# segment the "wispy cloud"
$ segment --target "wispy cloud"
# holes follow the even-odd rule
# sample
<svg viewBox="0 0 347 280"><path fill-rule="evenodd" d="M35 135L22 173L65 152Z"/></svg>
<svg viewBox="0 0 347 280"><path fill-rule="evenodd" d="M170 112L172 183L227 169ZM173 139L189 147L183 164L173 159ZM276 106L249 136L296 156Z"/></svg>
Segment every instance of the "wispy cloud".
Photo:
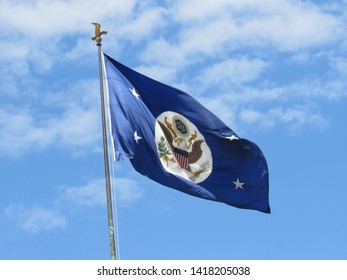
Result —
<svg viewBox="0 0 347 280"><path fill-rule="evenodd" d="M230 46L236 47L237 45L248 46L262 46L270 44L274 47L287 51L331 42L338 38L343 30L343 21L328 13L322 10L312 3L308 2L281 0L269 0L260 2L252 0L242 1L219 1L219 6L212 0L202 2L197 0L193 1L182 0L176 2L174 11L176 18L181 22L185 22L189 23L189 30L190 37L184 36L185 42L187 38L191 38L191 43L186 43L189 46L192 42L198 49L197 38L204 33L202 30L206 30L203 42L209 39L214 39L218 38L219 34L223 34L223 40L215 40L215 42L226 43ZM194 22L201 28L194 28ZM215 26L215 27L205 29L204 27ZM193 5L196 9L190 9Z"/></svg>
<svg viewBox="0 0 347 280"><path fill-rule="evenodd" d="M292 108L272 108L268 111L262 112L252 109L243 109L240 111L239 118L246 124L257 124L259 128L268 129L276 125L286 125L287 129L287 133L293 135L297 135L301 130L303 126L308 125L315 128L319 131L323 131L329 126L329 122L321 115L316 113L306 106L296 106Z"/></svg>
<svg viewBox="0 0 347 280"><path fill-rule="evenodd" d="M98 84L96 79L87 81L81 80L72 86L64 92L52 93L47 93L39 98L33 97L26 102L30 105L20 108L13 105L5 106L0 109L0 155L16 157L33 150L44 149L52 145L60 147L72 147L76 148L74 153L77 154L88 148L89 151L97 150L100 137L99 106L95 106L97 99ZM46 109L49 108L50 112Z"/></svg>
<svg viewBox="0 0 347 280"><path fill-rule="evenodd" d="M55 146L74 150L74 154L98 150L100 133L97 77L92 80L79 79L73 83L62 81L59 91L54 92L55 85L43 82L50 73L76 65L90 65L91 57L95 55L95 46L89 39L93 34L91 22L102 19L103 26L111 31L107 38L107 48L121 57L128 57L129 47L132 51L130 59L134 67L148 75L186 90L215 112L228 124L239 126L245 124L252 126L276 127L280 120L291 128L297 121L298 127L313 126L320 122L329 122L320 112L319 108L313 111L304 106L319 99L334 100L346 97L346 36L345 1L319 6L309 1L269 0L260 2L255 0L235 1L222 0L216 5L214 0L198 1L179 0L172 3L154 3L131 1L111 1L102 0L97 2L77 0L69 1L6 1L2 2L3 16L0 21L3 27L0 42L0 62L7 66L0 70L0 85L2 106L0 110L0 155L16 157L34 150L40 150ZM298 67L307 65L319 57L328 61L321 76L310 75L300 76L285 84L277 81L278 71L290 73ZM312 120L300 123L299 118L292 117L290 121L285 121L298 110L307 113L301 116ZM291 64L280 60L283 54L289 54ZM331 51L330 46L337 44L341 46ZM113 29L116 35L110 35ZM282 66L274 67L279 62Z"/></svg>
<svg viewBox="0 0 347 280"><path fill-rule="evenodd" d="M33 233L37 233L43 231L50 231L59 228L64 228L67 223L65 216L56 210L39 207L25 207L22 205L11 205L6 208L4 212L6 216L12 220L22 229Z"/></svg>
<svg viewBox="0 0 347 280"><path fill-rule="evenodd" d="M225 88L229 88L235 85L245 84L258 78L261 74L266 68L267 63L265 61L258 59L250 59L246 57L242 57L238 59L228 59L218 63L212 65L203 70L202 74L199 75L199 81L203 86L216 88L217 87L222 89Z"/></svg>
<svg viewBox="0 0 347 280"><path fill-rule="evenodd" d="M105 179L95 179L90 181L86 185L80 186L64 186L59 188L61 193L59 199L57 200L62 201L69 202L72 206L85 207L103 206L106 205ZM129 207L129 206L143 198L144 192L142 188L138 184L135 180L127 178L112 178L113 187L116 191L116 197L117 203L121 206Z"/></svg>
<svg viewBox="0 0 347 280"><path fill-rule="evenodd" d="M139 186L139 182L133 179L125 178L114 178L114 188L116 189L117 197L117 201L122 205L127 207L137 202L144 197L145 191Z"/></svg>
<svg viewBox="0 0 347 280"><path fill-rule="evenodd" d="M101 179L94 179L96 180L89 181L86 185L82 186L68 186L70 187L65 186L59 187L60 195L58 199L60 201L68 202L75 206L80 207L91 207L96 206L105 205L106 203L105 187L104 186L105 180Z"/></svg>
<svg viewBox="0 0 347 280"><path fill-rule="evenodd" d="M66 228L71 217L71 209L88 209L98 207L106 207L106 201L105 180L100 178L88 181L85 185L77 186L62 186L58 187L58 194L53 200L50 207L44 207L40 205L30 206L26 206L22 204L12 204L8 206L3 210L3 214L19 228L25 231L36 234L42 232ZM135 180L127 178L112 178L113 185L112 188L115 189L113 199L119 207L128 208L140 201L144 196L144 191Z"/></svg>
<svg viewBox="0 0 347 280"><path fill-rule="evenodd" d="M135 14L139 15L129 19L126 25L122 27L119 31L121 37L127 38L127 40L137 42L146 39L150 36L157 30L161 28L166 24L165 17L166 13L166 9L162 7L151 7L147 8L143 8L141 12Z"/></svg>
<svg viewBox="0 0 347 280"><path fill-rule="evenodd" d="M66 35L75 32L87 31L88 27L84 22L91 22L92 19L97 20L105 17L107 18L110 13L114 16L121 16L129 13L134 6L135 0L123 1L111 1L101 0L97 2L90 0L76 0L70 1L48 0L39 1L35 0L29 1L10 1L6 0L2 2L2 15L0 22L10 29L9 31L14 30L23 34L28 37L35 38L52 37Z"/></svg>

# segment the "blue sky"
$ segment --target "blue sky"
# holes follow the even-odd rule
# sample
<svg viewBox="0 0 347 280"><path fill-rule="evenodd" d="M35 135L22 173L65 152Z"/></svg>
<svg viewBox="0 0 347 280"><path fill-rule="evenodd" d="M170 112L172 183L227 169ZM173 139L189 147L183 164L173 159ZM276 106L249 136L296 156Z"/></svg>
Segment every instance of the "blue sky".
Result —
<svg viewBox="0 0 347 280"><path fill-rule="evenodd" d="M92 39L94 29L90 22L100 22L109 33L103 38L103 50L112 57L142 73L188 92L219 117L239 135L258 144L267 158L270 175L270 199L272 214L268 215L256 211L242 210L219 203L199 199L159 185L136 173L126 160L113 165L117 197L120 255L121 259L346 259L347 255L347 182L346 175L347 141L346 117L347 96L347 1L249 0L108 1L74 0L67 1L49 0L15 1L1 0L0 63L0 259L109 259L109 251L105 194L99 92L97 49Z"/></svg>

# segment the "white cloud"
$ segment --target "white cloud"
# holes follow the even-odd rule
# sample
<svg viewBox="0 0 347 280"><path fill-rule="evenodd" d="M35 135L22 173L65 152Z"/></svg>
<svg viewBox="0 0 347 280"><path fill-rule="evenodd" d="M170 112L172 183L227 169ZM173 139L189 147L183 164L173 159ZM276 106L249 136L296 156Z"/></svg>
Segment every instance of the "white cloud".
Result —
<svg viewBox="0 0 347 280"><path fill-rule="evenodd" d="M151 7L146 9L145 9L136 17L132 19L127 20L125 25L120 28L118 33L120 36L132 41L139 41L146 38L147 39L152 33L161 28L165 25L165 18L166 10L161 7Z"/></svg>
<svg viewBox="0 0 347 280"><path fill-rule="evenodd" d="M342 41L344 18L338 13L347 3L319 6L307 1L275 0L258 1L252 0L237 1L221 0L192 1L185 0L157 4L138 1L103 1L80 0L62 1L54 0L12 1L4 0L1 7L3 16L0 21L3 27L0 48L0 62L8 66L0 70L0 88L2 96L14 97L0 109L0 154L17 156L33 149L45 149L52 145L77 148L78 153L87 149L96 150L100 135L99 106L95 106L99 101L85 99L98 92L98 82L77 83L79 87L64 86L61 99L55 94L46 94L42 101L34 98L30 102L28 96L42 96L41 75L62 66L65 62L85 64L95 50L94 44L90 40L94 27L89 23L102 19L103 28L109 30L107 37L107 47L121 56L134 55L131 59L140 58L137 69L159 80L188 89L193 89L192 95L200 94L210 109L226 116L227 122L233 123L244 104L253 105L256 111L260 108L255 103L260 102L270 108L277 108L286 104L297 104L296 100L301 97L309 99L323 98L336 99L346 96L346 62L341 54L325 54L331 57L330 66L340 77L327 79L323 77L303 78L286 85L273 83L259 84L254 88L248 84L260 78L275 62L279 52L290 52L294 62L307 63L312 57L312 47L317 48ZM26 98L23 107L13 105L20 98ZM46 105L44 113L36 113ZM214 96L209 96L212 87ZM250 51L246 56L244 50Z"/></svg>
<svg viewBox="0 0 347 280"><path fill-rule="evenodd" d="M117 196L117 202L124 206L128 206L133 203L134 203L143 198L144 194L144 192L142 188L141 188L136 180L127 178L114 178L114 186L116 190Z"/></svg>
<svg viewBox="0 0 347 280"><path fill-rule="evenodd" d="M0 19L0 23L8 29L8 33L15 31L19 32L30 38L55 37L77 32L88 32L90 29L89 23L96 21L102 18L107 18L111 16L123 16L129 13L135 4L135 0L123 1L118 0L113 1L101 0L97 1L87 0L74 0L70 1L48 0L20 1L11 1L5 0L1 2L2 15Z"/></svg>
<svg viewBox="0 0 347 280"><path fill-rule="evenodd" d="M142 54L142 59L147 63L153 65L153 63L162 66L168 66L172 68L174 72L177 68L183 67L190 63L186 60L186 56L185 52L180 49L179 46L169 42L163 38L159 38L159 39L149 42L146 48Z"/></svg>
<svg viewBox="0 0 347 280"><path fill-rule="evenodd" d="M84 186L60 187L61 195L60 200L69 202L73 204L73 205L90 207L103 205L107 204L106 203L105 179L95 179L90 181ZM114 178L111 180L112 185L116 190L116 197L112 198L116 200L119 205L127 207L141 199L143 196L143 191L135 180L126 178Z"/></svg>
<svg viewBox="0 0 347 280"><path fill-rule="evenodd" d="M323 13L313 6L298 4L299 2L282 1L284 5L282 7L269 11L270 15L248 21L239 27L238 38L242 40L248 38L256 44L262 44L262 42L269 42L281 50L286 51L295 51L299 49L329 43L334 42L338 33L341 32L342 24L331 15Z"/></svg>
<svg viewBox="0 0 347 280"><path fill-rule="evenodd" d="M196 0L192 1L183 0L176 3L173 13L177 19L187 22L190 27L182 38L189 43L185 43L191 51L195 50L199 51L203 48L207 51L226 43L234 48L238 48L244 46L264 46L270 44L280 50L287 51L334 42L343 30L343 21L322 10L317 6L309 2L294 1L286 0L276 0L258 1L254 0L238 1L228 1L226 0L218 1L218 6L214 0L209 0L201 2Z"/></svg>
<svg viewBox="0 0 347 280"><path fill-rule="evenodd" d="M247 123L251 123L254 124L262 122L264 118L264 116L262 113L252 109L243 109L240 113L240 118L243 122Z"/></svg>
<svg viewBox="0 0 347 280"><path fill-rule="evenodd" d="M29 52L28 48L24 45L23 44L19 44L16 42L4 40L4 38L1 38L0 49L0 60L4 60L8 62L14 59L21 59L27 56Z"/></svg>
<svg viewBox="0 0 347 280"><path fill-rule="evenodd" d="M203 24L198 25L194 25L183 29L180 35L180 45L179 49L187 54L187 56L193 56L203 54L207 56L219 56L224 49L229 49L232 41L232 35L236 33L236 28L234 23L231 19L222 17L212 21L208 21Z"/></svg>
<svg viewBox="0 0 347 280"><path fill-rule="evenodd" d="M161 66L171 65L174 69L200 60L199 54L210 56L222 56L226 51L252 46L270 46L287 51L295 51L302 48L335 42L343 29L343 20L313 4L286 0L270 0L261 2L252 0L238 1L220 0L217 5L214 0L198 1L182 1L166 6L157 6L134 1L101 1L95 2L88 0L56 1L41 0L28 2L16 1L3 1L2 7L4 16L0 20L4 29L4 43L17 47L11 49L12 55L26 59L32 57L32 61L40 71L48 71L57 58L70 59L78 59L92 54L92 44L87 46L86 36L91 36L93 29L90 22L102 19L103 28L110 30L107 41L109 47L119 51L121 44L126 52L129 41L142 42L145 38L143 58L148 63L157 63ZM75 48L67 49L61 39L68 35L72 44L76 43ZM13 32L24 36L12 36ZM110 36L114 31L117 36Z"/></svg>
<svg viewBox="0 0 347 280"><path fill-rule="evenodd" d="M289 98L294 97L296 98L301 97L307 98L312 100L317 99L338 100L343 97L347 96L347 82L343 76L341 77L329 77L329 79L324 79L316 78L306 79L302 81L286 86L282 87L285 96Z"/></svg>
<svg viewBox="0 0 347 280"><path fill-rule="evenodd" d="M94 109L85 110L77 107L69 109L58 119L52 118L44 129L51 130L59 144L64 146L87 147L92 147L100 138L100 134L101 128L99 131L100 125L98 122L99 118L97 109L93 110Z"/></svg>
<svg viewBox="0 0 347 280"><path fill-rule="evenodd" d="M162 66L140 66L133 70L135 70L147 76L159 81L170 84L170 83L174 82L174 80L176 76L176 74L173 68Z"/></svg>
<svg viewBox="0 0 347 280"><path fill-rule="evenodd" d="M65 216L57 211L52 209L48 209L37 207L26 208L21 205L11 205L6 208L4 212L7 217L13 220L23 229L33 233L37 233L41 231L50 231L54 229L60 228L64 228L67 222Z"/></svg>
<svg viewBox="0 0 347 280"><path fill-rule="evenodd" d="M200 22L210 18L217 17L226 13L229 0L219 0L217 6L215 1L211 1L187 0L179 0L174 3L172 13L176 15L176 19L179 21L191 23L197 22L200 23Z"/></svg>
<svg viewBox="0 0 347 280"><path fill-rule="evenodd" d="M313 127L320 131L324 130L329 126L329 122L323 116L319 114L314 112L310 106L302 106L298 105L293 107L289 108L274 107L265 112L261 112L257 110L248 108L242 109L239 116L241 121L247 124L252 124L258 126L258 128L267 129L272 127L275 125L284 125L288 128L287 131L288 134L296 134L301 130L303 126L308 126Z"/></svg>
<svg viewBox="0 0 347 280"><path fill-rule="evenodd" d="M331 65L333 69L345 79L346 79L347 75L347 58L343 57L331 57L330 62Z"/></svg>
<svg viewBox="0 0 347 280"><path fill-rule="evenodd" d="M104 205L106 200L105 189L105 185L104 187L105 181L102 179L96 179L87 183L86 185L78 187L60 187L61 195L61 200L70 202L76 205L81 206L85 206L90 207L95 206Z"/></svg>
<svg viewBox="0 0 347 280"><path fill-rule="evenodd" d="M211 66L204 70L202 74L199 75L199 81L207 87L215 87L217 86L223 88L226 86L237 85L251 81L255 80L259 77L266 67L267 63L259 59L249 59L245 57L242 57L238 59L229 59L215 64Z"/></svg>
<svg viewBox="0 0 347 280"><path fill-rule="evenodd" d="M318 131L323 131L330 126L330 119L321 113L320 102L333 102L347 96L347 83L341 79L337 79L322 81L319 79L307 79L303 81L292 83L279 85L267 84L257 85L257 87L249 86L239 86L229 85L224 88L216 86L209 89L210 93L198 97L201 103L223 120L228 125L236 131L243 129L250 129L257 128L261 129L286 128L289 134L296 134L305 128L312 128Z"/></svg>
<svg viewBox="0 0 347 280"><path fill-rule="evenodd" d="M100 142L101 135L99 109L96 91L98 93L97 81L91 80L89 81L80 81L73 86L67 91L63 93L48 94L43 96L41 101L37 100L33 97L32 102L37 102L34 108L25 108L19 109L12 106L0 109L0 155L16 157L32 150L45 149L51 145L55 145L59 147L73 147L75 155L87 150L89 152L97 150ZM47 105L53 112L46 112ZM39 115L36 110L43 110Z"/></svg>
<svg viewBox="0 0 347 280"><path fill-rule="evenodd" d="M93 49L95 55L96 49L93 45L90 39L94 32L94 28L90 23L99 21L106 26L110 22L114 22L116 18L126 19L130 14L135 5L136 0L122 1L118 0L112 1L102 0L98 1L86 0L73 0L69 1L51 0L15 1L5 0L1 2L1 11L0 24L2 25L0 47L6 51L0 53L0 62L5 61L7 65L11 68L11 64L18 63L12 59L20 60L25 63L29 63L37 73L43 73L51 70L52 66L61 60L78 59L79 61L86 56L90 58ZM85 45L82 48L78 43L82 37ZM76 43L76 49L74 52L69 45ZM116 25L114 31L118 26Z"/></svg>
<svg viewBox="0 0 347 280"><path fill-rule="evenodd" d="M232 129L237 130L238 126L236 119L236 117L238 110L238 106L232 102L226 101L226 100L223 95L217 95L213 93L211 96L207 97L199 97L198 99L202 104L204 106L218 117L227 125L231 127Z"/></svg>
<svg viewBox="0 0 347 280"><path fill-rule="evenodd" d="M18 112L12 111L0 110L0 153L3 155L16 156L21 154L31 147L33 146L38 147L46 146L47 143L51 142L50 135L46 134L44 130L35 126L33 117L27 112Z"/></svg>
<svg viewBox="0 0 347 280"><path fill-rule="evenodd" d="M19 228L32 233L38 233L44 231L49 231L66 227L68 223L68 219L63 213L72 207L81 209L102 206L106 205L105 179L94 179L89 181L86 185L78 186L62 186L58 188L59 191L58 196L53 204L60 209L48 208L40 206L26 207L20 204L16 204L10 205L4 209L4 215L16 224ZM143 198L144 192L135 180L127 178L114 178L111 180L113 188L116 190L116 196L113 196L113 200L116 200L117 205L124 207L129 207Z"/></svg>

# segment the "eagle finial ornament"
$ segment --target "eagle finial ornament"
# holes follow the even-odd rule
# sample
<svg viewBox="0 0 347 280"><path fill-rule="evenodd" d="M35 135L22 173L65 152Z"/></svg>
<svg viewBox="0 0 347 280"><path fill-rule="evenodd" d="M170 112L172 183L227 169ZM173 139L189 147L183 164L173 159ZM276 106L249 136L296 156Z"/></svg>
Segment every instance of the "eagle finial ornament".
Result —
<svg viewBox="0 0 347 280"><path fill-rule="evenodd" d="M95 27L95 36L94 36L91 38L92 40L98 42L96 43L101 43L102 40L101 35L105 35L109 32L105 31L100 31L101 25L98 23L92 23Z"/></svg>

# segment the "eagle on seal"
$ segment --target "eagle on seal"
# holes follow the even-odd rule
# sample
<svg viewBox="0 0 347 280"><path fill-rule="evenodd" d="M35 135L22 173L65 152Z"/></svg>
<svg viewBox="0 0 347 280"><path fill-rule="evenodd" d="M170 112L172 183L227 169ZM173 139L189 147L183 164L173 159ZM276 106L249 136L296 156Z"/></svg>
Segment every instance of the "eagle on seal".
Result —
<svg viewBox="0 0 347 280"><path fill-rule="evenodd" d="M173 142L175 141L174 136L170 130L166 125L159 121L158 122L162 130L169 145L171 151L174 156L174 161L180 165L181 167L190 172L194 173L196 173L191 170L190 164L196 163L201 157L203 153L201 146L204 141L204 140L195 140L191 147L191 152L179 149L175 147L174 148ZM177 154L179 154L186 158L186 164L182 164L180 160L178 158Z"/></svg>

